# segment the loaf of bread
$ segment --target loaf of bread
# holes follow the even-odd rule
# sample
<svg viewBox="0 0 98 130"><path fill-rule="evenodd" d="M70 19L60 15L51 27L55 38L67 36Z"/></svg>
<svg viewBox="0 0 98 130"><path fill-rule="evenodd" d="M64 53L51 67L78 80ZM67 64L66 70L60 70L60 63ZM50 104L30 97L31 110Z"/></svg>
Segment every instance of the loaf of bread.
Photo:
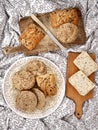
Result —
<svg viewBox="0 0 98 130"><path fill-rule="evenodd" d="M28 50L33 50L44 37L45 35L42 29L36 25L32 23L32 24L29 25L23 32L19 38L20 43L25 46Z"/></svg>
<svg viewBox="0 0 98 130"><path fill-rule="evenodd" d="M69 79L69 83L77 90L79 94L84 96L90 92L94 87L95 86L93 82L81 71L79 71L77 72L70 77Z"/></svg>
<svg viewBox="0 0 98 130"><path fill-rule="evenodd" d="M58 10L51 13L50 14L50 22L52 27L55 28L65 23L72 23L76 25L78 25L79 21L79 17L78 14L77 9L66 9L64 10Z"/></svg>
<svg viewBox="0 0 98 130"><path fill-rule="evenodd" d="M65 43L71 43L75 41L78 36L78 27L75 25L71 23L65 23L67 24L63 24L59 26L59 27L54 29L56 37L57 37L60 42Z"/></svg>
<svg viewBox="0 0 98 130"><path fill-rule="evenodd" d="M97 64L90 56L86 51L82 51L84 52L80 52L82 53L78 55L74 61L74 64L82 71L88 76L90 75L98 69L98 65Z"/></svg>

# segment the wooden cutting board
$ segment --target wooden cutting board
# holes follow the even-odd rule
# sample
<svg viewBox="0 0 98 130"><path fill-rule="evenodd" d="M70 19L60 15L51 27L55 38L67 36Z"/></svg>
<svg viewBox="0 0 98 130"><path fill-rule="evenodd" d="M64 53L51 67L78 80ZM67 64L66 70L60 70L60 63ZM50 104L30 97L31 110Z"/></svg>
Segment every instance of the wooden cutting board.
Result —
<svg viewBox="0 0 98 130"><path fill-rule="evenodd" d="M21 46L13 47L7 47L3 48L3 52L7 55L11 53L14 53L15 51L18 52L22 52L26 55L34 55L39 53L53 51L51 52L58 50L59 50L59 48L50 38L47 34L46 34L44 38L39 43L36 48L31 51L28 50L24 47L20 45ZM78 10L79 20L78 30L79 29L78 37L73 43L65 44L61 43L63 46L68 48L72 47L76 45L81 45L86 43L86 35L83 22L82 16L80 10ZM27 29L27 26L34 22L31 17L24 17L20 19L19 24L20 29L21 33L25 30L26 27ZM44 25L48 28L49 28L51 32L55 35L54 30L51 26L50 23L49 17L49 13L41 15L40 14L36 16L44 23Z"/></svg>
<svg viewBox="0 0 98 130"><path fill-rule="evenodd" d="M69 77L71 76L79 70L74 64L73 62L75 58L80 54L78 53L70 52L68 56L67 72L66 81L66 92L65 92L67 97L74 101L75 105L75 114L77 118L81 118L83 111L82 113L83 109L82 111L83 107L83 105L85 101L91 98L93 98L94 93L94 89L90 91L87 95L83 96L80 95L76 90L68 81ZM94 76L95 78L94 72L93 74L89 76L90 80L94 82ZM95 61L96 57L94 54L90 54L90 55Z"/></svg>
<svg viewBox="0 0 98 130"><path fill-rule="evenodd" d="M37 54L43 52L54 51L59 50L59 48L50 38L47 34L46 34L43 40L40 41L38 45L34 50L30 51L26 50L28 51L24 51L24 54L28 55ZM67 44L61 43L64 47L68 48L72 47L76 45L81 45L86 43L86 35L84 27L83 19L82 18L81 12L82 11L78 10L79 22L78 28L79 30L78 37L73 43L69 43ZM49 13L45 13L47 14L39 15L37 16L44 24L48 29L49 27L49 29L55 36L54 29L51 27L49 17ZM33 22L35 22L30 18L32 17L25 17L21 19L20 18L19 24L21 32L23 32L26 27Z"/></svg>

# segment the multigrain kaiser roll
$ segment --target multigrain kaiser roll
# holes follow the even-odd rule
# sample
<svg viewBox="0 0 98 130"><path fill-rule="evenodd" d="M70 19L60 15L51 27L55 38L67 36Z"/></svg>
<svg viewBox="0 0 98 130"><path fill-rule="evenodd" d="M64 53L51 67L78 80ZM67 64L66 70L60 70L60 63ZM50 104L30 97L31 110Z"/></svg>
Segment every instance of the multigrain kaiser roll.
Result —
<svg viewBox="0 0 98 130"><path fill-rule="evenodd" d="M67 24L63 24L59 26L59 27L54 29L55 34L58 40L63 43L71 43L75 41L77 39L78 35L78 27L75 25L71 23L65 23Z"/></svg>
<svg viewBox="0 0 98 130"><path fill-rule="evenodd" d="M23 32L20 36L19 39L20 43L24 46L29 50L33 50L44 37L45 35L43 31L40 27L33 23L29 25Z"/></svg>
<svg viewBox="0 0 98 130"><path fill-rule="evenodd" d="M32 86L33 88L35 83L35 79L34 75L29 72L25 70L21 70L17 72L13 75L12 81L14 88L18 89L19 90L27 90L32 88Z"/></svg>
<svg viewBox="0 0 98 130"><path fill-rule="evenodd" d="M38 75L42 75L47 73L47 68L44 62L38 60L34 60L29 62L28 62L25 67L27 71L28 71L34 75L34 76Z"/></svg>
<svg viewBox="0 0 98 130"><path fill-rule="evenodd" d="M78 12L77 9L74 8L72 9L58 10L51 13L50 14L50 23L53 28L56 28L65 23L71 23L77 26L78 26L79 20Z"/></svg>
<svg viewBox="0 0 98 130"><path fill-rule="evenodd" d="M19 93L18 94L16 98L16 108L23 111L28 112L32 112L36 107L37 103L37 99L36 95L32 92L28 91L22 91Z"/></svg>

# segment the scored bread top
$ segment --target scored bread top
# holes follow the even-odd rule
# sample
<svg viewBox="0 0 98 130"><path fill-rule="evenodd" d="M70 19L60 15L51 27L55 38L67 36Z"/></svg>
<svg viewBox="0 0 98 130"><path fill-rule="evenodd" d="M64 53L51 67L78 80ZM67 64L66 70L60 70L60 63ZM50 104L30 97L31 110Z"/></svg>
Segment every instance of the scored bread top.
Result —
<svg viewBox="0 0 98 130"><path fill-rule="evenodd" d="M76 66L88 76L90 75L98 69L98 65L97 64L90 56L86 51L82 51L81 54L78 55L74 61L73 61Z"/></svg>
<svg viewBox="0 0 98 130"><path fill-rule="evenodd" d="M45 35L42 29L35 24L33 24L33 23L29 25L23 32L20 36L19 39L20 43L25 46L28 50L33 50Z"/></svg>
<svg viewBox="0 0 98 130"><path fill-rule="evenodd" d="M72 23L78 26L79 20L78 12L77 9L66 9L64 10L58 10L51 13L50 14L50 22L52 27L55 28L65 23Z"/></svg>
<svg viewBox="0 0 98 130"><path fill-rule="evenodd" d="M81 71L79 71L77 72L70 77L69 79L69 83L77 90L80 95L84 96L90 92L94 87L95 86L93 82Z"/></svg>

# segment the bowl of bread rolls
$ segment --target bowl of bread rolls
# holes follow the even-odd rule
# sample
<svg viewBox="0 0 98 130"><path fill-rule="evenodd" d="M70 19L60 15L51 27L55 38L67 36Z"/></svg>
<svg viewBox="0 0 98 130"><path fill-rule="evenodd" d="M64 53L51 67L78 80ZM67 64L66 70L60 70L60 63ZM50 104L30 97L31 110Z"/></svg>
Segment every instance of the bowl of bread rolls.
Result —
<svg viewBox="0 0 98 130"><path fill-rule="evenodd" d="M14 112L23 117L26 118L36 119L45 117L54 112L59 106L63 99L65 92L65 83L64 78L61 72L57 66L54 63L47 59L42 57L36 56L30 56L32 57L28 57L22 58L16 61L8 70L5 75L3 83L3 92L4 98L7 104Z"/></svg>

